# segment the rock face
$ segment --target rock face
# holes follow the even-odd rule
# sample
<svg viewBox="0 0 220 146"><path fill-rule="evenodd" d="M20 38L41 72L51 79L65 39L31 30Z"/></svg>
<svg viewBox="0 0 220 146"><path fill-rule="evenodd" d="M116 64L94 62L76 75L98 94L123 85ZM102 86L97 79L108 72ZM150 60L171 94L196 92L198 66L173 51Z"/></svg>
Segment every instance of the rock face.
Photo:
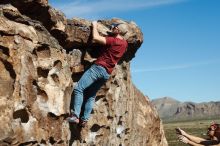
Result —
<svg viewBox="0 0 220 146"><path fill-rule="evenodd" d="M182 120L203 119L219 117L220 115L219 111L220 109L220 102L211 102L201 103L185 102L181 102L168 97L164 97L164 98L157 99L152 101L152 103L156 108L157 109L160 116L163 120Z"/></svg>
<svg viewBox="0 0 220 146"><path fill-rule="evenodd" d="M147 97L143 96L139 90L135 88L131 81L129 61L134 57L135 53L143 41L143 37L140 30L134 22L127 22L119 19L103 20L99 23L99 31L104 37L109 29L108 25L113 22L118 21L123 22L124 27L128 30L124 37L128 40L129 45L128 50L112 74L110 79L97 94L96 103L90 120L85 128L81 128L76 125L70 125L65 119L69 112L70 103L72 91L75 84L79 79L83 72L87 69L98 54L98 49L96 44L92 43L91 38L91 22L79 18L70 20L66 19L62 13L50 7L46 0L1 0L0 5L0 96L0 145L8 146L15 145L60 145L64 146L71 145L126 145L167 146L161 122L157 113L150 103Z"/></svg>

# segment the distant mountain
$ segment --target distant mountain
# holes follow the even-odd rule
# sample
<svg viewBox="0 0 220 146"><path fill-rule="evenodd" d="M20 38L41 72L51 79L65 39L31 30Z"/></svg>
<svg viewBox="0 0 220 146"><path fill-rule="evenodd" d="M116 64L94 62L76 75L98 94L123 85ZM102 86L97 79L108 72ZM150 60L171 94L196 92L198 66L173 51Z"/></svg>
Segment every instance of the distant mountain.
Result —
<svg viewBox="0 0 220 146"><path fill-rule="evenodd" d="M170 97L166 97L157 99L151 101L152 103L156 108L160 116L163 120L179 120L198 119L205 119L209 118L220 117L220 102L205 102L201 103L187 102L181 102Z"/></svg>

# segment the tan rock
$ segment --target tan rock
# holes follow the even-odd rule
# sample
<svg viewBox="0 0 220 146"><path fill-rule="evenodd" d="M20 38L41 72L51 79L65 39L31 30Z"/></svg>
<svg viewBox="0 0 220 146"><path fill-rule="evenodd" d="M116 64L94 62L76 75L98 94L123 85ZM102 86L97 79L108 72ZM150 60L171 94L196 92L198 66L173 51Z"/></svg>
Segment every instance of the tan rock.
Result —
<svg viewBox="0 0 220 146"><path fill-rule="evenodd" d="M70 125L65 119L69 112L71 96L74 85L80 78L82 74L91 64L97 58L97 53L94 48L98 45L91 43L91 22L83 19L75 18L71 20L67 20L62 13L57 11L49 6L46 0L7 0L2 0L0 7L0 102L0 145L58 145L62 146L73 145L99 145L106 146L110 145L167 146L162 124L157 113L148 100L132 83L131 79L129 61L134 57L135 53L143 41L143 37L141 31L135 23L118 19L104 20L100 21L98 28L100 32L104 37L109 29L108 26L113 22L117 21L124 22L123 26L127 33L123 36L128 40L129 46L128 50L124 57L116 67L112 74L110 79L101 89L97 95L95 106L87 126L82 129L75 125Z"/></svg>

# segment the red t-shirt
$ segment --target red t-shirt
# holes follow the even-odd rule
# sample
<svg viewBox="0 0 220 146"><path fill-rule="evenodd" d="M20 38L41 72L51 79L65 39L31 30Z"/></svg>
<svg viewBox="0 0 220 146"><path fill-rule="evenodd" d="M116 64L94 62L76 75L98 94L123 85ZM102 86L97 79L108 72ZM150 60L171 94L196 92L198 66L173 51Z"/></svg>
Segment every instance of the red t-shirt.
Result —
<svg viewBox="0 0 220 146"><path fill-rule="evenodd" d="M127 46L128 45L126 40L123 40L118 38L110 37L106 37L106 44L103 48L99 49L101 50L101 54L97 59L95 63L95 64L103 66L107 71L110 75L113 70L115 66L120 59L123 55L126 50Z"/></svg>

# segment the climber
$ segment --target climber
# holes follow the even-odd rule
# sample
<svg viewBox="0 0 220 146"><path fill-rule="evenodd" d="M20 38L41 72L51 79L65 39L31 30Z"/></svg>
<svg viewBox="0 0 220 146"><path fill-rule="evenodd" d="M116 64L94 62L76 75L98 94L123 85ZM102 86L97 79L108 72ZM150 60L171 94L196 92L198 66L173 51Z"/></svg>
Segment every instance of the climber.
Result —
<svg viewBox="0 0 220 146"><path fill-rule="evenodd" d="M110 75L114 68L117 63L123 55L126 50L127 46L127 42L124 38L123 40L123 35L127 33L122 23L113 23L110 32L111 36L108 36L104 37L100 35L99 34L97 28L98 26L97 21L93 21L92 24L93 29L92 31L93 41L98 44L102 46L101 50L101 54L97 59L93 65L85 72L77 83L74 89L73 102L73 107L71 107L71 113L69 117L67 119L70 123L74 123L78 124L82 127L85 127L86 124L89 119L95 101L95 97L97 92L105 82L109 79ZM81 115L81 110L83 104L83 112ZM85 104L82 103L84 102Z"/></svg>

